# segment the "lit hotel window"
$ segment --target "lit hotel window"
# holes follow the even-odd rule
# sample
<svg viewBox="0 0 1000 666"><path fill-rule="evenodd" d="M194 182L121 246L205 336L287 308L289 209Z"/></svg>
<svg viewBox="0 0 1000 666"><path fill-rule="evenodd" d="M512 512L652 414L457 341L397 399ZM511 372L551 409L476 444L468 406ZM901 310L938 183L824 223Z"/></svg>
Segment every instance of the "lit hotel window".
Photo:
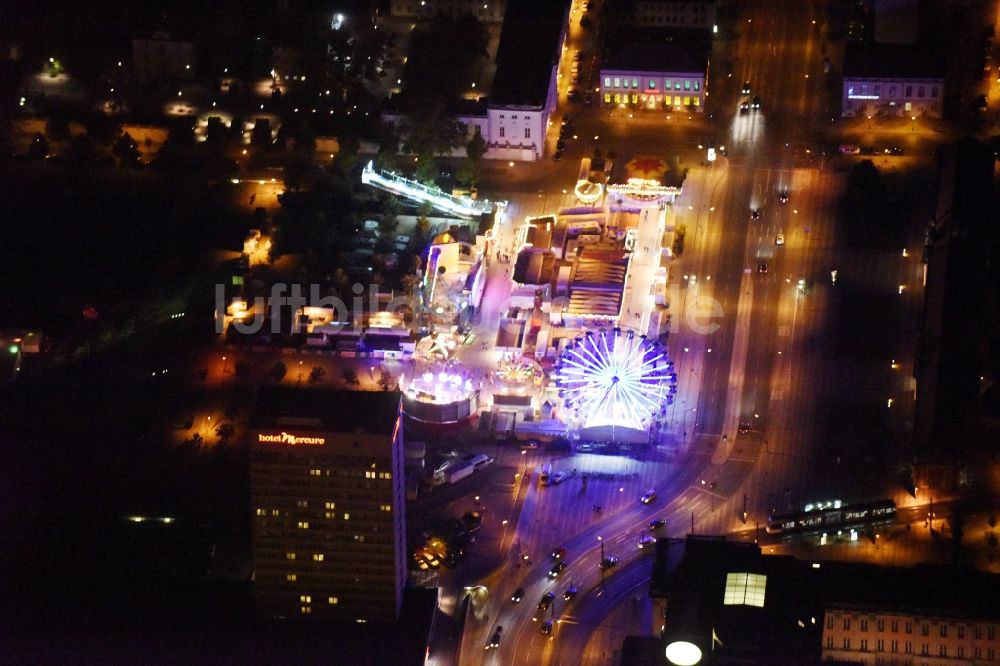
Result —
<svg viewBox="0 0 1000 666"><path fill-rule="evenodd" d="M335 502L332 502L328 501L326 502L325 503L325 508L328 509L334 509L337 507L336 506Z"/></svg>
<svg viewBox="0 0 1000 666"><path fill-rule="evenodd" d="M287 574L286 577L286 581L289 582L296 582L297 578L297 574Z"/></svg>
<svg viewBox="0 0 1000 666"><path fill-rule="evenodd" d="M298 508L307 508L308 506L308 501L304 500L297 500L296 504Z"/></svg>
<svg viewBox="0 0 1000 666"><path fill-rule="evenodd" d="M306 521L299 521L297 525L299 529L308 529L310 524Z"/></svg>
<svg viewBox="0 0 1000 666"><path fill-rule="evenodd" d="M327 511L324 515L326 519L335 519L336 517L334 512Z"/></svg>
<svg viewBox="0 0 1000 666"><path fill-rule="evenodd" d="M365 478L375 478L375 472L367 471L365 473Z"/></svg>
<svg viewBox="0 0 1000 666"><path fill-rule="evenodd" d="M267 515L267 513L265 509L259 508L257 509L256 510L256 515L259 516L263 516Z"/></svg>
<svg viewBox="0 0 1000 666"><path fill-rule="evenodd" d="M350 520L350 514L346 512L343 515L343 519L346 520Z"/></svg>
<svg viewBox="0 0 1000 666"><path fill-rule="evenodd" d="M300 602L303 603L311 603L311 596L309 595L300 595Z"/></svg>
<svg viewBox="0 0 1000 666"><path fill-rule="evenodd" d="M295 560L296 558L296 553L292 552L287 552L286 555L286 559L291 560Z"/></svg>
<svg viewBox="0 0 1000 666"><path fill-rule="evenodd" d="M324 554L320 553L316 553L314 554L313 555L313 560L316 561L320 561L320 562L324 560Z"/></svg>
<svg viewBox="0 0 1000 666"><path fill-rule="evenodd" d="M328 596L328 603L332 605L336 605L340 602L339 601L338 597L334 596L330 596L329 598Z"/></svg>
<svg viewBox="0 0 1000 666"><path fill-rule="evenodd" d="M380 508L381 511L387 512L391 511L391 505L381 505Z"/></svg>
<svg viewBox="0 0 1000 666"><path fill-rule="evenodd" d="M310 469L310 475L315 476L321 476L322 473L320 469Z"/></svg>
<svg viewBox="0 0 1000 666"><path fill-rule="evenodd" d="M278 517L280 515L280 511L277 509L275 509L271 511L271 515L274 517Z"/></svg>
<svg viewBox="0 0 1000 666"><path fill-rule="evenodd" d="M309 607L304 606L300 608L301 615L302 614L311 614L311 608Z"/></svg>

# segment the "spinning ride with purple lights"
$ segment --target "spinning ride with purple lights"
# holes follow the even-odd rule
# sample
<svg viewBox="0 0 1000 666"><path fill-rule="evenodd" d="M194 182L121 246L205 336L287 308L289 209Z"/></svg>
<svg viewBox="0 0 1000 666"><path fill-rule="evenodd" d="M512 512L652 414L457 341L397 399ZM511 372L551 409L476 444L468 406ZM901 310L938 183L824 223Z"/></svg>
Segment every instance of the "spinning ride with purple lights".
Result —
<svg viewBox="0 0 1000 666"><path fill-rule="evenodd" d="M571 342L561 354L555 366L553 376L563 402L564 418L570 425L586 428L609 426L646 430L653 420L663 415L676 392L676 375L666 350L660 343L634 331L615 328L587 332Z"/></svg>

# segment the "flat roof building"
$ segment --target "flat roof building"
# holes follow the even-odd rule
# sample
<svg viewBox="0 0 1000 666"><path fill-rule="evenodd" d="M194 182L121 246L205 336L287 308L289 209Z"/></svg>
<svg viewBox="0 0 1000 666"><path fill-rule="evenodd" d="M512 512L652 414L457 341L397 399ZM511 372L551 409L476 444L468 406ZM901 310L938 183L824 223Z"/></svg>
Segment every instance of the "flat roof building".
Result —
<svg viewBox="0 0 1000 666"><path fill-rule="evenodd" d="M600 73L602 104L606 107L618 107L656 111L689 109L703 111L711 42L710 34L703 30L674 30L653 28L635 29L624 26L616 26L608 37L608 49Z"/></svg>
<svg viewBox="0 0 1000 666"><path fill-rule="evenodd" d="M631 25L653 27L699 28L711 30L715 23L715 0L626 0L621 8L627 13L627 20Z"/></svg>
<svg viewBox="0 0 1000 666"><path fill-rule="evenodd" d="M942 117L946 60L934 49L923 45L912 44L862 44L848 41L845 55L842 96L842 116L890 115Z"/></svg>
<svg viewBox="0 0 1000 666"><path fill-rule="evenodd" d="M786 556L764 555L756 544L695 535L682 539L658 539L649 590L654 606L652 634L662 636L670 664L670 645L675 643L675 654L711 655L711 663L810 663L825 662L896 665L995 663L1000 655L1000 609L994 601L1000 597L1000 576L960 567L925 565L907 568L854 563L805 561Z"/></svg>
<svg viewBox="0 0 1000 666"><path fill-rule="evenodd" d="M252 422L251 488L254 565L254 595L259 612L278 617L326 617L353 620L396 620L407 579L403 466L404 460L399 392L330 391L272 388L261 390Z"/></svg>

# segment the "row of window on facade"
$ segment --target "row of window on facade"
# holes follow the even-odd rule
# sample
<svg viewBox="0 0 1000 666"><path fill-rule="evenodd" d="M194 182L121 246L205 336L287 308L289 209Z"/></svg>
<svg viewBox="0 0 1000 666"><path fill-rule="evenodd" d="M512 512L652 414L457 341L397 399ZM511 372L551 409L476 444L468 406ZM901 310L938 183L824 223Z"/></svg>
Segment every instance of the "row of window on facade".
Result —
<svg viewBox="0 0 1000 666"><path fill-rule="evenodd" d="M615 94L605 93L603 99L605 104L639 104L640 102L644 104L654 104L659 106L662 102L664 106L671 107L687 107L691 106L696 107L700 106L700 96L676 96L662 95L630 94Z"/></svg>
<svg viewBox="0 0 1000 666"><path fill-rule="evenodd" d="M640 84L640 79L637 77L604 76L604 88L638 89ZM687 91L700 91L701 82L697 79L664 79L664 90L667 91L673 90L678 91L682 90ZM655 79L648 79L647 90L654 91L658 89L657 83Z"/></svg>
<svg viewBox="0 0 1000 666"><path fill-rule="evenodd" d="M986 629L987 640L996 640L996 625L988 625ZM931 636L930 623L924 621L921 625L921 636ZM983 639L983 626L974 624L974 639ZM859 620L860 631L865 632L869 631L870 621L865 618ZM948 638L948 624L939 624L939 637ZM875 624L877 632L884 632L886 624L885 619L877 619ZM959 623L956 627L957 638L965 639L965 626ZM890 620L890 632L899 633L899 620ZM908 634L913 633L913 621L904 621L904 632ZM843 622L843 630L851 630L852 624L852 618L844 617ZM827 629L834 629L834 616L828 616L826 622Z"/></svg>
<svg viewBox="0 0 1000 666"><path fill-rule="evenodd" d="M525 127L524 130L524 139L531 139L531 132L530 128ZM506 136L505 127L500 125L499 132L499 137L503 138Z"/></svg>
<svg viewBox="0 0 1000 666"><path fill-rule="evenodd" d="M380 472L365 470L363 476L367 479L392 479L392 472ZM334 476L345 477L361 477L362 474L360 470L341 469L332 471ZM331 469L321 469L313 468L309 470L309 476L331 476Z"/></svg>
<svg viewBox="0 0 1000 666"><path fill-rule="evenodd" d="M984 650L981 646L973 646L971 658L981 659L985 656L987 660L992 662L996 656L996 649L991 647ZM931 656L932 652L930 644L921 643L919 655L924 656ZM875 652L886 652L886 641L882 639L876 639L875 644ZM937 657L949 657L947 644L942 644L938 646ZM899 653L899 641L890 639L888 652ZM868 652L870 648L868 639L860 639L858 649L863 652ZM955 647L954 657L965 658L965 646L960 645ZM852 639L844 637L840 649L852 650ZM913 654L913 641L904 641L904 654ZM826 649L835 649L834 638L830 635L826 640Z"/></svg>
<svg viewBox="0 0 1000 666"><path fill-rule="evenodd" d="M874 84L860 83L860 84L848 84L848 97L855 97L859 96L865 98L870 95L875 98L881 98L882 84ZM928 86L920 85L906 84L903 88L904 92L903 97L910 98L914 97L914 90L916 90L916 98L921 99L926 98L929 91L929 99L937 99L939 92L939 87L935 85ZM890 83L887 87L887 97L891 99L897 98L900 86Z"/></svg>

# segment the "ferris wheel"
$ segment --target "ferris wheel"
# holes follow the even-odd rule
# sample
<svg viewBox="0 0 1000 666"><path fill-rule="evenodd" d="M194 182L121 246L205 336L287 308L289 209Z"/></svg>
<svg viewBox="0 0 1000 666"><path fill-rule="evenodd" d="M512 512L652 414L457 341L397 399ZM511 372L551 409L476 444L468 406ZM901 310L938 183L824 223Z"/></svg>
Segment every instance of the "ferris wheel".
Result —
<svg viewBox="0 0 1000 666"><path fill-rule="evenodd" d="M660 343L634 331L615 328L591 331L579 336L564 349L556 363L553 376L565 411L575 426L590 427L608 425L644 429L672 402L677 389L673 363Z"/></svg>

